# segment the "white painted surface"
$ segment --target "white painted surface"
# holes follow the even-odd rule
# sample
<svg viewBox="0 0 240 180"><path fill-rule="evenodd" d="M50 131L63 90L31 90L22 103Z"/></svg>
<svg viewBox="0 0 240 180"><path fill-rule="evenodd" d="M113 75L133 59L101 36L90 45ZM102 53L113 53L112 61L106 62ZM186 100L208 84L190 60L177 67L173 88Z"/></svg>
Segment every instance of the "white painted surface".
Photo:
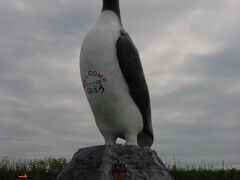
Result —
<svg viewBox="0 0 240 180"><path fill-rule="evenodd" d="M137 144L137 134L143 129L143 122L141 114L131 97L129 93L128 88L121 71L119 65L116 54L116 42L119 36L119 31L122 29L118 17L111 11L104 11L100 16L97 23L87 35L82 45L80 60L80 68L82 80L86 87L85 90L86 95L94 115L97 126L104 137L107 144L114 144L117 137L126 138L127 140L127 144ZM105 92L99 92L99 84L93 86L93 83L99 83L99 79ZM93 93L88 93L93 91Z"/></svg>

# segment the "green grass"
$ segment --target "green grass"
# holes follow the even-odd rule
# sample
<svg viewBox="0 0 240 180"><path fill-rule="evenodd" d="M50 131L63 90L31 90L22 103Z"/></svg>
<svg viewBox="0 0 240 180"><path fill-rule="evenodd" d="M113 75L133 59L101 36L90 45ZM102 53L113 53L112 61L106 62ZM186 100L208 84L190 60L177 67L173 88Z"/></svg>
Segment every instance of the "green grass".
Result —
<svg viewBox="0 0 240 180"><path fill-rule="evenodd" d="M17 180L19 175L27 173L29 180L54 180L55 178L67 164L69 162L64 158L47 158L39 160L11 161L6 157L1 159L0 164L0 180ZM198 168L178 168L175 166L168 168L170 169L170 173L175 180L240 180L240 170L232 169L227 170L215 169L205 169L200 167Z"/></svg>
<svg viewBox="0 0 240 180"><path fill-rule="evenodd" d="M225 170L220 170L214 169L216 170L210 169L176 169L172 168L174 169L170 169L170 173L175 180L240 180L240 170L233 169Z"/></svg>
<svg viewBox="0 0 240 180"><path fill-rule="evenodd" d="M64 158L54 159L56 158L47 158L40 160L35 160L15 161L9 161L8 158L3 158L0 163L0 180L17 180L19 175L24 175L22 174L27 173L28 177L29 180L54 180L55 178L67 164L67 160Z"/></svg>

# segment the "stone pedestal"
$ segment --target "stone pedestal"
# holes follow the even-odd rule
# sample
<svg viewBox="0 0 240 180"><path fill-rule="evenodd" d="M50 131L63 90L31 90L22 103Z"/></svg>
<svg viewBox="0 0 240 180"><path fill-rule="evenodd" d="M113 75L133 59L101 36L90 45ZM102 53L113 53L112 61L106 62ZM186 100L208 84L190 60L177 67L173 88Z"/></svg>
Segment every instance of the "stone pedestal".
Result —
<svg viewBox="0 0 240 180"><path fill-rule="evenodd" d="M131 145L104 145L100 146L90 147L78 150L74 155L71 161L63 171L57 176L56 180L115 180L115 176L116 172L113 171L116 162L121 162L125 163L126 167L125 176L125 180L172 180L172 179L162 161L157 155L155 151L154 151L149 148L142 148L137 146Z"/></svg>

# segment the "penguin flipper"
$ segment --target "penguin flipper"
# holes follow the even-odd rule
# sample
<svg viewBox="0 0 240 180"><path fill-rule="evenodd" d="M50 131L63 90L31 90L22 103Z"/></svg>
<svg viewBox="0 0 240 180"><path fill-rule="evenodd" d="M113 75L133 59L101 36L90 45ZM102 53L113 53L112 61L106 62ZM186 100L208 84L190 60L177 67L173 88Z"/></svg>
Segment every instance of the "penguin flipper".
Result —
<svg viewBox="0 0 240 180"><path fill-rule="evenodd" d="M118 61L125 80L129 88L129 92L135 103L139 109L141 113L143 120L143 127L142 131L138 135L137 140L139 146L147 146L151 147L153 143L153 133L151 119L151 112L149 92L143 71L138 51L130 37L126 32L122 30L116 44Z"/></svg>

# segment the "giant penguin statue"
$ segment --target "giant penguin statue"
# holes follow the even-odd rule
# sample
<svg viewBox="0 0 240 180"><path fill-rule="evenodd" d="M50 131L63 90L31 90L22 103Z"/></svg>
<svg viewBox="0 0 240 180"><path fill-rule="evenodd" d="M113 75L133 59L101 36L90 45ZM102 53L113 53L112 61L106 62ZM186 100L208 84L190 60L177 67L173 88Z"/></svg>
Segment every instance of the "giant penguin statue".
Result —
<svg viewBox="0 0 240 180"><path fill-rule="evenodd" d="M135 145L152 147L153 139L153 133L151 119L151 111L149 94L138 52L130 37L123 28L120 15L119 0L103 0L102 12L95 26L90 31L85 38L82 45L80 57L80 69L83 86L88 100L92 109L96 123L105 140L105 144L115 144L117 138L125 139L127 145Z"/></svg>

